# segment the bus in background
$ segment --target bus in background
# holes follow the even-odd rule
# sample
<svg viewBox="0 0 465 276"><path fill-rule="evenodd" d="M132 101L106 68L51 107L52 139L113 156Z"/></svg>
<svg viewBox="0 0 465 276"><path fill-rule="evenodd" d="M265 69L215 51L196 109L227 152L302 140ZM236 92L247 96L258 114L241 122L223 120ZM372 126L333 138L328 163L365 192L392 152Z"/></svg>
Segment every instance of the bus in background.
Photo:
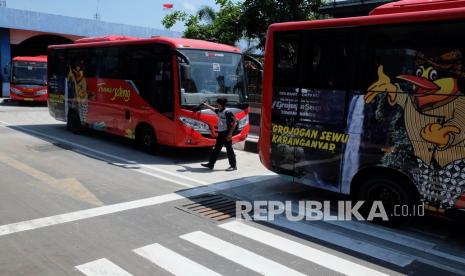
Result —
<svg viewBox="0 0 465 276"><path fill-rule="evenodd" d="M47 56L18 56L13 58L10 68L10 99L13 101L30 101L47 102Z"/></svg>
<svg viewBox="0 0 465 276"><path fill-rule="evenodd" d="M49 88L49 110L51 115L59 120L66 121L68 129L77 133L84 127L107 132L133 139L147 152L154 152L159 144L180 147L210 147L214 145L217 134L217 115L200 104L206 100L213 105L220 96L228 99L227 105L239 121L237 130L233 133L233 143L243 141L247 136L249 131L246 80L243 56L238 48L210 42L188 39L161 37L141 39L127 37L109 36L81 39L70 45L50 46L48 50L49 66L48 74Z"/></svg>
<svg viewBox="0 0 465 276"><path fill-rule="evenodd" d="M268 29L265 57L262 112L259 152L262 163L271 170L286 176L297 182L323 189L350 195L357 199L371 202L380 199L390 211L400 206L411 206L424 201L426 209L440 215L465 212L465 76L465 1L414 1L410 0L390 3L374 9L369 16L349 18L273 24ZM401 221L393 216L387 212L392 221Z"/></svg>

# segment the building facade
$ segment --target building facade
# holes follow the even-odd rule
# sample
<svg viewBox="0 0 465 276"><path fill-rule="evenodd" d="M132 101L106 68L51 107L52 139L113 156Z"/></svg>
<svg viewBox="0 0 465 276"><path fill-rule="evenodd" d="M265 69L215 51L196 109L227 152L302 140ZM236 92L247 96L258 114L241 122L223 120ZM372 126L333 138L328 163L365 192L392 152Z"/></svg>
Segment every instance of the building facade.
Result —
<svg viewBox="0 0 465 276"><path fill-rule="evenodd" d="M164 36L175 37L180 37L181 33L166 30L120 24L88 19L84 19L65 16L42 13L22 10L12 9L0 6L0 77L1 87L0 96L9 97L9 77L6 69L13 56L30 56L46 54L47 45L71 43L75 40L83 37L111 35L119 35L139 37Z"/></svg>

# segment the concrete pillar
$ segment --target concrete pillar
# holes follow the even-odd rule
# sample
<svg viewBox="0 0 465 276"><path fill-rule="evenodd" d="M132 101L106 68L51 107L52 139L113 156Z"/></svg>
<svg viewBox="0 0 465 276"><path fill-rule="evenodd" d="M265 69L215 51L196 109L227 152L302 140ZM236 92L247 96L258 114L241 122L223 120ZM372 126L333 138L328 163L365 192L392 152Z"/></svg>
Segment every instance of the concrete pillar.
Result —
<svg viewBox="0 0 465 276"><path fill-rule="evenodd" d="M0 96L9 97L10 93L10 82L9 75L5 74L4 70L8 64L11 60L10 34L10 29L0 28L0 77L1 87Z"/></svg>

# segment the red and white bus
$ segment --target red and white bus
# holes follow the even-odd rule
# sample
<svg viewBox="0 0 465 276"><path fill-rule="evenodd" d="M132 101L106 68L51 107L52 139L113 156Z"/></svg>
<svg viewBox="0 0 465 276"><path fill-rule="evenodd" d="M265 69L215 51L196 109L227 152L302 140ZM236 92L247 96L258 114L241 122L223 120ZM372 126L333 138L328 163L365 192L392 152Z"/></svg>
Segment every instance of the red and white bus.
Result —
<svg viewBox="0 0 465 276"><path fill-rule="evenodd" d="M263 89L263 100L259 152L262 163L271 170L286 176L295 181L323 189L350 195L363 200L381 200L391 207L423 201L427 209L438 213L465 210L465 39L465 1L410 1L391 2L373 10L369 16L274 24L269 27L266 44Z"/></svg>
<svg viewBox="0 0 465 276"><path fill-rule="evenodd" d="M159 37L140 39L128 37L109 36L81 39L70 45L50 46L48 52L49 110L51 115L57 119L67 122L67 127L74 132L78 132L83 126L134 139L147 151L153 152L158 144L180 147L210 147L215 144L217 116L211 111L198 105L207 99L213 105L218 97L228 98L228 106L239 121L239 127L233 135L233 142L243 141L247 136L249 131L246 81L244 58L239 49L231 46L204 41L177 38Z"/></svg>
<svg viewBox="0 0 465 276"><path fill-rule="evenodd" d="M18 56L13 58L10 68L10 99L14 101L32 101L47 102L47 56Z"/></svg>

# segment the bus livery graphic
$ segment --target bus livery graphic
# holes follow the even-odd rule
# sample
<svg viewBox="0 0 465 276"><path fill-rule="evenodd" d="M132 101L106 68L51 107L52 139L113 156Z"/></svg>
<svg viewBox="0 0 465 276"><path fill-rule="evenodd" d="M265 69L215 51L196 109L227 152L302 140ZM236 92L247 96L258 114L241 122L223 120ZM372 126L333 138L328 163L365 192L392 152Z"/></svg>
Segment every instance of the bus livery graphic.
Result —
<svg viewBox="0 0 465 276"><path fill-rule="evenodd" d="M71 107L77 108L82 122L87 123L88 106L87 81L84 75L84 66L82 62L80 64L76 65L74 69L71 69L71 66L69 66L68 79L69 84L67 88L72 87L71 92L73 96L72 101Z"/></svg>
<svg viewBox="0 0 465 276"><path fill-rule="evenodd" d="M436 212L436 215L446 215L465 210L465 44L462 38L465 33L465 1L424 1L406 0L385 4L372 11L369 16L271 24L268 30L266 43L259 150L260 160L268 168L298 183L351 196L355 199L367 202L381 200L388 211L397 206L413 206L424 202L426 210ZM389 213L392 220L398 222L402 220Z"/></svg>
<svg viewBox="0 0 465 276"><path fill-rule="evenodd" d="M395 77L399 82L392 82L390 77L385 74L381 64L378 68L378 80L369 87L365 96L366 103L371 103L378 94L386 93L388 101L391 106L397 105L401 106L404 112L405 128L418 162L418 170L416 183L423 198L441 207L452 207L465 188L465 100L461 91L465 74L462 70L462 55L459 50L455 49L431 56L422 52L417 52L415 61L416 69L414 75L399 75ZM412 86L409 93L405 93L400 86L401 81Z"/></svg>

